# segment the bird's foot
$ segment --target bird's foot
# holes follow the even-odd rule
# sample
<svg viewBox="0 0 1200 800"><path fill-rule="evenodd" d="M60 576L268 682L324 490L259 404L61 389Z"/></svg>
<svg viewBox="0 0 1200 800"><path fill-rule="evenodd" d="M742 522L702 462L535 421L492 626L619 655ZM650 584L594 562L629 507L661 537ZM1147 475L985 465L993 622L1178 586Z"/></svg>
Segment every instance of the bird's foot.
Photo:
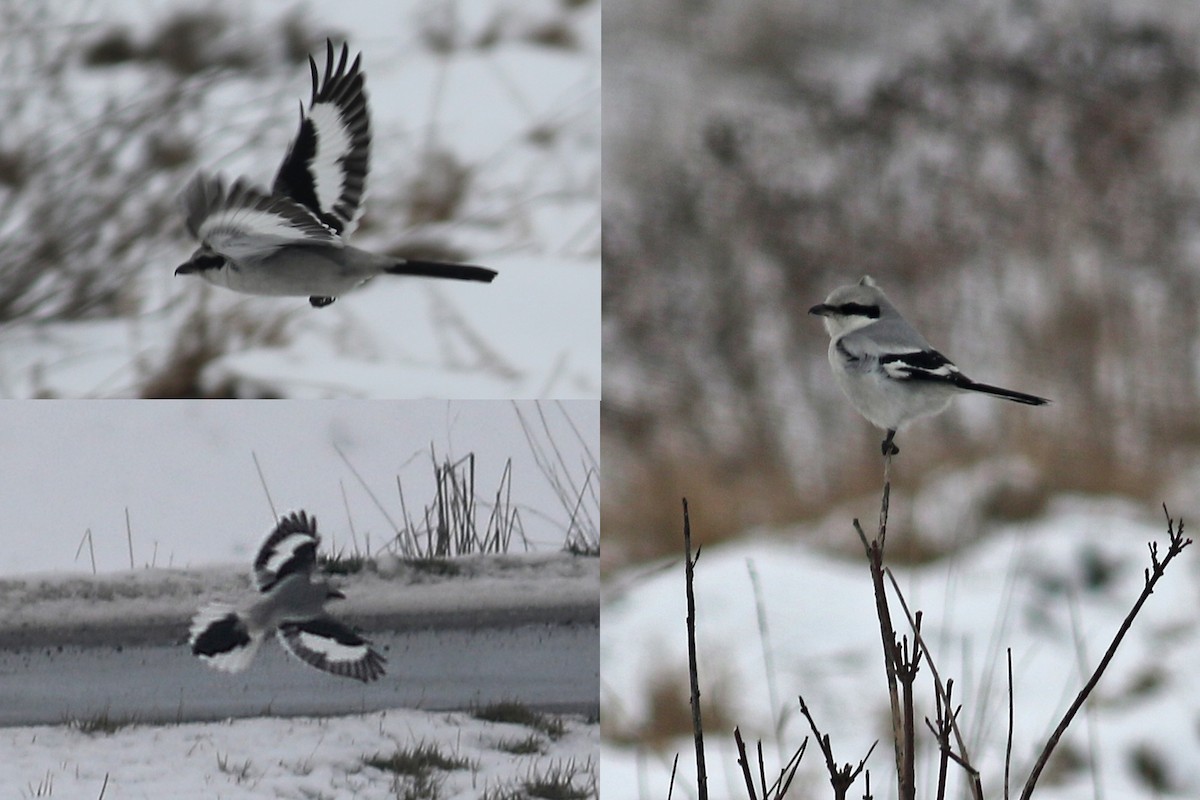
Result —
<svg viewBox="0 0 1200 800"><path fill-rule="evenodd" d="M883 441L881 447L881 452L884 457L899 455L899 448L894 444L894 439L896 432L895 430L889 430L887 436Z"/></svg>

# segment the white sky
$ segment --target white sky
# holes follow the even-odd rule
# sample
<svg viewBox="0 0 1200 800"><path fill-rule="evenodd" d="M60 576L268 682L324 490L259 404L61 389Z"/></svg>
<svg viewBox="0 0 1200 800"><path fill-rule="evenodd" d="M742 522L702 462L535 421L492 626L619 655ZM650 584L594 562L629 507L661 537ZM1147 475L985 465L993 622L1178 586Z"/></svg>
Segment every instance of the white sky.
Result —
<svg viewBox="0 0 1200 800"><path fill-rule="evenodd" d="M391 527L334 449L339 447L397 522L401 517L395 478L399 476L412 517L433 499L434 478L428 449L433 442L440 459L476 454L476 488L481 500L494 495L507 459L513 459L513 501L521 506L526 533L545 548L561 547L567 515L537 464L517 416L517 408L537 429L537 440L548 446L535 402L481 401L90 401L0 402L0 574L92 570L87 549L75 557L86 530L91 528L98 571L113 571L130 567L124 510L130 511L135 565L181 566L248 561L273 522L252 454L256 454L278 512L302 508L317 515L327 542L338 546L350 536L340 485L344 485L359 541L369 534L373 549L391 537ZM540 404L570 474L581 483L590 457L563 415L569 415L595 460L599 457L599 417L597 401ZM480 525L486 522L486 508L480 507Z"/></svg>

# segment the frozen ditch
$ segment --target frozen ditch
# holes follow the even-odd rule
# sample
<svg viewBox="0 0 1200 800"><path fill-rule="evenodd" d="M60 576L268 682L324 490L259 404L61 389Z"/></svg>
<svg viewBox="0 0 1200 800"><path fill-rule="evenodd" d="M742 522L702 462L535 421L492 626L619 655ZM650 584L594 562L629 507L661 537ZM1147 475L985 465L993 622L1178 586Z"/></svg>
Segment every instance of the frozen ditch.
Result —
<svg viewBox="0 0 1200 800"><path fill-rule="evenodd" d="M248 671L234 676L212 670L191 656L185 641L189 616L201 597L236 594L245 578L229 571L144 570L111 576L4 580L0 584L0 726L51 724L101 715L144 722L181 722L231 717L333 715L398 708L449 710L512 700L543 711L596 714L599 694L598 560L558 555L456 559L459 569L454 577L363 574L347 580L351 599L335 612L369 636L388 660L386 677L369 685L321 673L288 656L275 642L266 642Z"/></svg>

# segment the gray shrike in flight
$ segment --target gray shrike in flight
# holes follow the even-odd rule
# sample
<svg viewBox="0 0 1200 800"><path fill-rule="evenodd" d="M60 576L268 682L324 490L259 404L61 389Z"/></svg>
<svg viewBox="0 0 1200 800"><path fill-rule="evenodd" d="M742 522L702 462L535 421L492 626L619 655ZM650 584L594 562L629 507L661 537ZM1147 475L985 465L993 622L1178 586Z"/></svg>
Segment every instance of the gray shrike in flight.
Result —
<svg viewBox="0 0 1200 800"><path fill-rule="evenodd" d="M332 42L327 40L326 66L321 76L311 55L312 93L307 114L302 110L300 128L276 174L272 189L268 192L239 177L230 187L221 176L195 175L180 195L188 230L201 244L188 261L176 269L175 275L194 275L215 285L251 295L307 296L312 306L321 307L381 274L486 282L491 282L497 273L484 267L391 257L356 248L345 242L363 212L371 135L360 53L348 67L349 49L344 43L337 59Z"/></svg>

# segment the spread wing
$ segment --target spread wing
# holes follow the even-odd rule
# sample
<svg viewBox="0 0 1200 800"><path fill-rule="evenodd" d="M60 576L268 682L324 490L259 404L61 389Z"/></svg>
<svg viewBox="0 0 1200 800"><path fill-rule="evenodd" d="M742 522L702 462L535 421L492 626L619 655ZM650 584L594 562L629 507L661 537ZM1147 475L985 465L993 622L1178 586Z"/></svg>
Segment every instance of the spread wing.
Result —
<svg viewBox="0 0 1200 800"><path fill-rule="evenodd" d="M186 186L181 196L188 230L196 238L214 250L236 261L266 255L283 246L305 243L341 247L342 241L335 231L324 225L306 209L287 197L269 196L259 189L240 179L227 189L221 177L198 174Z"/></svg>
<svg viewBox="0 0 1200 800"><path fill-rule="evenodd" d="M263 593L268 591L287 576L298 573L310 573L315 566L317 549L320 539L317 530L315 517L310 517L302 510L282 517L257 554L253 565L255 586Z"/></svg>
<svg viewBox="0 0 1200 800"><path fill-rule="evenodd" d="M386 659L372 648L369 642L341 623L328 617L319 617L311 620L284 623L278 630L278 638L282 645L297 657L316 668L334 674L368 682L375 680L385 673L384 664Z"/></svg>
<svg viewBox="0 0 1200 800"><path fill-rule="evenodd" d="M264 636L261 631L251 631L234 607L223 603L212 603L199 610L194 618L189 631L189 642L193 654L214 668L229 672L241 672L250 664Z"/></svg>
<svg viewBox="0 0 1200 800"><path fill-rule="evenodd" d="M309 58L313 89L307 113L302 110L299 130L278 170L273 187L274 194L284 196L305 207L322 222L340 235L350 234L362 213L368 167L370 138L369 117L363 76L360 70L361 53L348 67L349 48L344 43L336 62L333 43L328 39L324 75L319 75L315 59Z"/></svg>

